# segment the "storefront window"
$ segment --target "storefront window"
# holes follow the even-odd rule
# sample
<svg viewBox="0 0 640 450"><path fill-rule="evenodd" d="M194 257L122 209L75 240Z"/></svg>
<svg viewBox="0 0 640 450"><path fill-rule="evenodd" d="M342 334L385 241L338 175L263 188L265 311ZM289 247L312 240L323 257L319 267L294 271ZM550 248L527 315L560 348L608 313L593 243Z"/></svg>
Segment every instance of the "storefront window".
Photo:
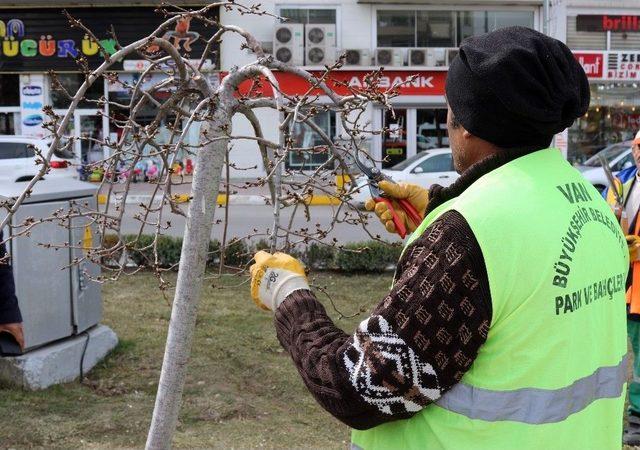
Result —
<svg viewBox="0 0 640 450"><path fill-rule="evenodd" d="M377 16L377 27L378 31L377 44L378 47L414 47L416 39L415 11L405 10L379 10Z"/></svg>
<svg viewBox="0 0 640 450"><path fill-rule="evenodd" d="M19 81L19 75L15 74L0 74L0 106L20 106Z"/></svg>
<svg viewBox="0 0 640 450"><path fill-rule="evenodd" d="M288 23L317 24L336 24L336 9L318 9L296 8L281 8L279 14L282 17L288 19Z"/></svg>
<svg viewBox="0 0 640 450"><path fill-rule="evenodd" d="M97 103L86 100L98 100L104 96L104 85L102 79L95 81L87 91L85 95L85 99L79 103L79 108L98 108ZM65 73L56 75L59 82L69 95L73 95L76 93L84 81L84 76L80 74ZM51 96L53 107L57 109L63 109L70 107L71 101L65 93L58 89L55 89L53 85L51 91Z"/></svg>
<svg viewBox="0 0 640 450"><path fill-rule="evenodd" d="M468 37L481 34L504 27L520 25L533 28L534 24L534 11L455 11L407 10L395 10L379 9L377 13L377 47L454 47L459 46L461 41Z"/></svg>
<svg viewBox="0 0 640 450"><path fill-rule="evenodd" d="M417 11L417 47L455 47L455 13L444 11Z"/></svg>
<svg viewBox="0 0 640 450"><path fill-rule="evenodd" d="M21 116L19 112L8 112L6 113L0 113L0 135L17 135L21 134L20 121L20 116Z"/></svg>
<svg viewBox="0 0 640 450"><path fill-rule="evenodd" d="M591 83L591 104L587 113L576 121L569 130L568 159L571 163L581 164L604 148L619 143L628 148L631 140L640 129L640 96L638 92L638 83Z"/></svg>
<svg viewBox="0 0 640 450"><path fill-rule="evenodd" d="M313 129L307 125L302 123L296 123L291 131L293 142L293 146L297 148L305 148L318 147L317 149L306 151L291 151L288 156L286 163L287 168L302 170L313 170L325 163L329 158L329 151L323 138ZM329 137L333 138L336 134L336 116L334 112L324 111L313 116L312 121L322 129Z"/></svg>
<svg viewBox="0 0 640 450"><path fill-rule="evenodd" d="M418 109L416 112L416 122L417 126L416 139L417 152L425 150L444 147L448 147L449 143L448 139L446 121L447 113L447 109Z"/></svg>

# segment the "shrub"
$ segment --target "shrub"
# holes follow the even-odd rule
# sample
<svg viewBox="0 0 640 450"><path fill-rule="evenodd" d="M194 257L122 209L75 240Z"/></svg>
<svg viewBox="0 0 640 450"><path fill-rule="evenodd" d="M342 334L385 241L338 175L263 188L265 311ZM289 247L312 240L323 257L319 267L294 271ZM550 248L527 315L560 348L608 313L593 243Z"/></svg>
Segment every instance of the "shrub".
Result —
<svg viewBox="0 0 640 450"><path fill-rule="evenodd" d="M346 244L340 248L332 246L314 243L310 244L304 252L296 250L290 251L291 255L304 261L310 269L319 270L336 270L344 272L379 272L394 267L400 256L402 250L401 246L384 244L376 241L365 242ZM251 260L255 251L263 249L269 250L269 243L265 240L261 240L250 246L244 241L233 239L225 247L225 265L238 267L247 265ZM149 246L153 243L153 235L143 235L135 242L136 235L123 235L124 242L129 244L128 256L137 266L150 266L154 264L153 248ZM161 268L177 267L181 255L183 238L179 237L160 236L157 243L158 263ZM220 242L213 239L210 243L207 258L207 265L214 267L220 263ZM105 247L110 248L117 243L117 235L106 235L105 240Z"/></svg>
<svg viewBox="0 0 640 450"><path fill-rule="evenodd" d="M334 266L334 261L336 250L334 247L315 243L313 243L308 246L303 258L307 266L312 269L332 269Z"/></svg>
<svg viewBox="0 0 640 450"><path fill-rule="evenodd" d="M403 249L398 245L389 245L374 241L345 244L341 250L336 251L333 264L336 270L346 272L379 272L395 266Z"/></svg>

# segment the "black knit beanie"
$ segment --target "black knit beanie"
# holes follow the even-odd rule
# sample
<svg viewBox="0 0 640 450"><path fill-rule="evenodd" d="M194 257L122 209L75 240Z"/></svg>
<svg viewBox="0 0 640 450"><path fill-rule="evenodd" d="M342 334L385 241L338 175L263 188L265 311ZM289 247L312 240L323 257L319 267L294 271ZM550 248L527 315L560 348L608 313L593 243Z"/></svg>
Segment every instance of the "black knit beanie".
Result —
<svg viewBox="0 0 640 450"><path fill-rule="evenodd" d="M446 82L447 101L457 120L470 133L503 148L525 147L537 149L547 147L555 134L570 126L575 119L585 114L591 101L588 79L566 44L526 27L509 27L464 40L460 47L459 55L451 63Z"/></svg>

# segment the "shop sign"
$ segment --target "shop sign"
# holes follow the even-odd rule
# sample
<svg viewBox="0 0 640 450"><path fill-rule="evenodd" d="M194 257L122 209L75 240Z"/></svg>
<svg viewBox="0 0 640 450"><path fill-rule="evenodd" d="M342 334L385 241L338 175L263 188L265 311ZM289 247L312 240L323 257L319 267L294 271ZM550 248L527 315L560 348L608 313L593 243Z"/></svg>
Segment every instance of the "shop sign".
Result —
<svg viewBox="0 0 640 450"><path fill-rule="evenodd" d="M626 130L630 129L635 130L640 129L640 114L636 114L624 113L617 112L612 115L611 122L613 128L620 130Z"/></svg>
<svg viewBox="0 0 640 450"><path fill-rule="evenodd" d="M424 95L443 96L445 92L446 71L419 71L405 70L401 71L395 70L383 71L380 77L371 77L371 71L357 71L339 70L331 73L326 82L329 88L338 95L351 95L360 92L373 84L381 91L396 87L399 95ZM276 72L275 75L282 91L288 95L303 95L309 91L311 84L299 76L286 72ZM273 96L272 88L265 79L260 83L255 83L251 81L247 81L241 84L238 89L241 94L246 95L251 91L251 95ZM309 95L323 95L322 89L314 88ZM315 71L311 73L319 77L323 73ZM221 73L222 79L227 73Z"/></svg>
<svg viewBox="0 0 640 450"><path fill-rule="evenodd" d="M640 52L636 51L630 52L608 52L607 65L607 79L618 80L636 80L640 79Z"/></svg>
<svg viewBox="0 0 640 450"><path fill-rule="evenodd" d="M576 22L577 31L588 32L604 32L608 31L615 32L636 32L640 31L640 16L632 15L577 15Z"/></svg>
<svg viewBox="0 0 640 450"><path fill-rule="evenodd" d="M603 77L604 63L604 53L594 53L574 52L574 56L583 68L588 78L597 78L599 79Z"/></svg>
<svg viewBox="0 0 640 450"><path fill-rule="evenodd" d="M20 100L21 126L22 134L28 136L40 138L44 137L45 131L42 125L45 119L44 114L42 110L45 99L44 93L45 87L45 76L41 74L20 75Z"/></svg>
<svg viewBox="0 0 640 450"><path fill-rule="evenodd" d="M77 58L85 58L90 67L96 67L103 61L102 50L112 56L118 48L145 37L153 32L166 19L152 8L132 7L120 8L74 8L68 9L69 14L83 23L97 37L97 42L93 40L81 29L71 27L61 8L5 9L0 11L0 72L44 72L50 70L78 70ZM199 55L204 50L205 42L202 38L215 34L215 28L184 17L172 28L164 32L161 36L170 42L183 54ZM151 56L155 56L161 50L156 46L151 46L145 50ZM112 66L114 70L123 70L122 61ZM210 18L215 20L217 13L212 11ZM135 54L131 58L140 60L140 55ZM212 54L217 54L217 43Z"/></svg>

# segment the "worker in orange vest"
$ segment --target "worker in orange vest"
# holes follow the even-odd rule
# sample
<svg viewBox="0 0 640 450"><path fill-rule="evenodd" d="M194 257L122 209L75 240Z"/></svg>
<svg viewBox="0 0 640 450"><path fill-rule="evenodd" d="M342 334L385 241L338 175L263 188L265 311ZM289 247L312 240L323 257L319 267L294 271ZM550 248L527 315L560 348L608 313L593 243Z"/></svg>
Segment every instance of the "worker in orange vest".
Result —
<svg viewBox="0 0 640 450"><path fill-rule="evenodd" d="M629 287L626 294L628 315L627 324L627 330L634 356L633 373L633 379L629 386L629 414L628 425L623 434L623 443L627 445L640 445L640 301L640 223L638 211L640 210L640 185L638 181L640 176L640 131L638 131L632 145L632 153L635 165L619 172L614 179L614 186L610 186L605 193L606 198L611 207L615 210L627 239L629 250L631 269L628 282Z"/></svg>

